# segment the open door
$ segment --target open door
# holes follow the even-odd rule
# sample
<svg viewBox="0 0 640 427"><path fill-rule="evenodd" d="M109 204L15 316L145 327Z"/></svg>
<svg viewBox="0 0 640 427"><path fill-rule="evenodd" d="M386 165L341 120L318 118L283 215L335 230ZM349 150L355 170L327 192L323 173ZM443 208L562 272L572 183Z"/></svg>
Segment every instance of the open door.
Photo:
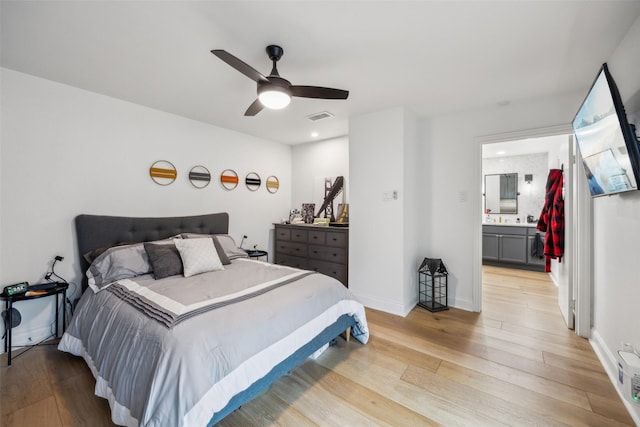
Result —
<svg viewBox="0 0 640 427"><path fill-rule="evenodd" d="M574 329L574 319L573 264L573 245L574 235L573 231L574 221L573 191L574 171L570 161L574 156L573 138L571 134L567 137L566 150L557 160L561 163L560 167L563 169L565 222L564 251L562 262L552 261L552 268L551 277L558 287L558 304L562 315L569 329Z"/></svg>
<svg viewBox="0 0 640 427"><path fill-rule="evenodd" d="M573 287L575 299L575 333L581 337L590 338L591 326L591 306L593 267L593 206L585 173L583 169L581 156L575 145L574 140L570 143L574 148L573 177L574 199L573 246L574 259L573 266Z"/></svg>

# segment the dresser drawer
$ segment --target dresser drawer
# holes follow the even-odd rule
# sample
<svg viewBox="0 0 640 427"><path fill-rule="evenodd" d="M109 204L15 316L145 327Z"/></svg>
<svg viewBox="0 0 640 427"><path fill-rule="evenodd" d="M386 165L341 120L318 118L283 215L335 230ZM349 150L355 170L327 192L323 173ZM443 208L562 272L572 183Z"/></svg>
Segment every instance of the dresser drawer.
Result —
<svg viewBox="0 0 640 427"><path fill-rule="evenodd" d="M308 265L307 258L281 254L278 254L275 263L281 265L302 269L309 269Z"/></svg>
<svg viewBox="0 0 640 427"><path fill-rule="evenodd" d="M321 273L334 278L338 280L346 286L348 287L346 280L347 267L343 264L339 264L325 261L315 260L309 260L308 269L314 271Z"/></svg>
<svg viewBox="0 0 640 427"><path fill-rule="evenodd" d="M338 232L326 232L326 244L330 246L338 247L342 247L342 248L346 247L347 237L346 233Z"/></svg>
<svg viewBox="0 0 640 427"><path fill-rule="evenodd" d="M305 230L292 229L291 232L291 241L300 242L304 242L306 243L308 239L308 232L309 231Z"/></svg>
<svg viewBox="0 0 640 427"><path fill-rule="evenodd" d="M315 271L337 279L346 287L348 287L348 249L349 243L348 228L337 228L290 224L275 224L274 263L291 267Z"/></svg>
<svg viewBox="0 0 640 427"><path fill-rule="evenodd" d="M278 227L276 227L276 240L291 240L291 230Z"/></svg>
<svg viewBox="0 0 640 427"><path fill-rule="evenodd" d="M326 236L327 232L323 231L313 230L315 231L309 231L308 238L308 242L314 244L324 245L326 242Z"/></svg>
<svg viewBox="0 0 640 427"><path fill-rule="evenodd" d="M276 241L276 249L278 254L293 255L297 256L306 257L307 255L307 246L305 243L301 243L289 241Z"/></svg>
<svg viewBox="0 0 640 427"><path fill-rule="evenodd" d="M310 259L316 259L344 264L346 260L346 250L343 248L323 246L311 245L309 247L308 255Z"/></svg>

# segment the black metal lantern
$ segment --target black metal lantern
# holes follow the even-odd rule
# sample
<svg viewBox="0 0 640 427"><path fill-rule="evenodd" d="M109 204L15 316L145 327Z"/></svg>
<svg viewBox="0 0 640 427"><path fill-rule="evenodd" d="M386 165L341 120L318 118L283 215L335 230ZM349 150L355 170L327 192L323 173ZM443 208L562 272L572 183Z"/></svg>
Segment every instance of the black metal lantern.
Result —
<svg viewBox="0 0 640 427"><path fill-rule="evenodd" d="M432 312L447 310L448 308L447 296L448 292L448 273L441 259L424 258L418 270L418 284L419 298L418 305Z"/></svg>

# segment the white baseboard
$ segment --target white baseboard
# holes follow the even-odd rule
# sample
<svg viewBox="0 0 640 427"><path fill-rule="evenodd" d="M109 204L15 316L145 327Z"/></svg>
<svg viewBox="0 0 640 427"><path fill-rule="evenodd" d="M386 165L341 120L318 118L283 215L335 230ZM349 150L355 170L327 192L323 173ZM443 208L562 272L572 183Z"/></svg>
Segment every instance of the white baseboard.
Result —
<svg viewBox="0 0 640 427"><path fill-rule="evenodd" d="M50 325L46 325L21 332L14 331L12 335L12 342L13 346L21 346L37 344L39 342L51 336L54 328Z"/></svg>
<svg viewBox="0 0 640 427"><path fill-rule="evenodd" d="M392 314L406 317L411 311L417 305L418 301L417 297L410 302L404 305L395 300L384 299L376 296L371 296L351 291L358 301L362 303L366 307ZM473 311L473 302L470 300L456 299L451 307L453 307L468 311Z"/></svg>
<svg viewBox="0 0 640 427"><path fill-rule="evenodd" d="M474 310L474 306L473 301L469 300L456 298L453 303L453 304L449 306L452 307L467 311L469 311L473 312Z"/></svg>
<svg viewBox="0 0 640 427"><path fill-rule="evenodd" d="M351 291L358 301L366 307L392 314L404 317L408 315L411 310L416 306L417 299L413 305L409 304L405 305L395 300L391 300L359 293Z"/></svg>
<svg viewBox="0 0 640 427"><path fill-rule="evenodd" d="M53 336L53 325L48 325L22 331L18 331L14 330L12 334L12 343L13 351L19 350L22 347L37 344L44 340ZM0 354L4 354L4 346L1 346L0 350Z"/></svg>
<svg viewBox="0 0 640 427"><path fill-rule="evenodd" d="M636 425L640 426L640 406L634 404L630 402L624 397L622 388L619 383L618 378L617 356L609 350L596 329L592 329L589 341L605 370L610 380L611 381Z"/></svg>

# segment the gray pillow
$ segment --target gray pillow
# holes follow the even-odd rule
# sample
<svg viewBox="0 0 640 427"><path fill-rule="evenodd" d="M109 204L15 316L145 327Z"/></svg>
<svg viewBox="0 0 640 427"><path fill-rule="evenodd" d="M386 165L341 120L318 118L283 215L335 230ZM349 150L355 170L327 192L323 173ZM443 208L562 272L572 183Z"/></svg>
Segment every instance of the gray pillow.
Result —
<svg viewBox="0 0 640 427"><path fill-rule="evenodd" d="M120 242L113 245L98 248L84 254L83 256L86 261L90 264L100 255L110 248L118 246L124 246L133 245L136 243L128 242Z"/></svg>
<svg viewBox="0 0 640 427"><path fill-rule="evenodd" d="M87 271L88 284L92 289L96 293L105 288L112 283L119 280L134 277L152 272L152 268L147 254L144 247L143 242L130 245L111 247L104 252L95 259ZM152 242L158 244L173 244L173 239L165 239Z"/></svg>
<svg viewBox="0 0 640 427"><path fill-rule="evenodd" d="M224 234L218 234L214 236L214 241L217 240L222 248L228 259L231 260L238 258L245 258L249 256L246 251L238 247L234 239L230 235Z"/></svg>
<svg viewBox="0 0 640 427"><path fill-rule="evenodd" d="M219 258L222 264L222 265L226 265L231 264L231 262L217 238L214 236L212 236L213 243Z"/></svg>
<svg viewBox="0 0 640 427"><path fill-rule="evenodd" d="M148 243L144 243L144 248L147 254L153 270L154 279L160 279L166 277L182 274L183 272L183 266L181 258L175 244L156 244L146 242Z"/></svg>
<svg viewBox="0 0 640 427"><path fill-rule="evenodd" d="M88 283L94 292L98 292L117 280L134 277L151 272L151 267L146 252L142 243L132 245L115 247L110 248L96 258L87 271Z"/></svg>

